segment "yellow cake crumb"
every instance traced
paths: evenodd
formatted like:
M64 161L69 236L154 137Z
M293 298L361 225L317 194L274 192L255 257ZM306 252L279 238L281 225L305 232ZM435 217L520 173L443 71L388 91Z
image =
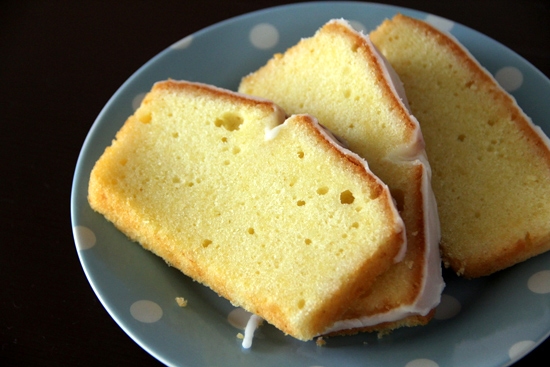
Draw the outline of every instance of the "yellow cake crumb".
M188 303L188 302L185 298L181 297L176 297L175 299L177 303L180 307L186 307Z

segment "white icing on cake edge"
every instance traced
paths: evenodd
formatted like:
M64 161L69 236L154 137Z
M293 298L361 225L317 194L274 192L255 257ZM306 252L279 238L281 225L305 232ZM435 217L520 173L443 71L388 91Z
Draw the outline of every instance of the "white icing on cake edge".
M423 277L421 290L413 303L396 308L387 312L359 318L338 321L325 330L323 334L350 329L369 327L388 322L395 322L410 316L417 315L425 316L440 303L441 295L445 285L442 275L441 260L439 251L440 231L440 226L436 200L431 185L431 168L425 152L424 142L418 120L411 114L404 88L398 76L389 63L374 46L367 35L357 32L365 39L373 54L378 57L379 64L384 74L385 79L392 90L399 98L403 106L409 113L410 118L416 125L416 135L409 146L404 146L398 153L391 157L393 159L419 161L423 166L421 189L423 200L425 243L425 266L423 270ZM338 22L356 32L346 20L340 19L332 21Z

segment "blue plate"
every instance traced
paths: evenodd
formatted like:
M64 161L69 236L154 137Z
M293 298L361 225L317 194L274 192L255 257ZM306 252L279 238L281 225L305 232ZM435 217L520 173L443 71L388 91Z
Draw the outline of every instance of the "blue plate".
M101 216L91 210L86 199L89 174L95 162L154 82L170 78L203 82L235 90L243 76L263 65L276 52L282 52L304 37L308 37L331 18L347 18L356 27L368 32L398 12L425 20L448 30L463 43L486 68L511 92L528 115L549 134L550 105L542 100L550 95L550 82L544 75L515 53L486 36L454 22L414 10L377 4L345 2L319 2L277 7L233 18L192 34L171 46L152 59L127 80L104 107L87 136L76 167L71 202L73 232L80 261L91 285L106 309L127 334L148 352L166 365L193 366L237 365L242 366L388 366L504 366L513 363L534 348L547 337L550 331L550 252L486 278L467 281L445 272L447 286L435 319L428 326L401 329L381 339L371 334L332 338L321 348L314 342L300 342L266 324L257 331L252 348L243 350L238 335L247 316L205 287L196 283L126 238ZM188 300L188 307L180 308L174 299L180 295Z

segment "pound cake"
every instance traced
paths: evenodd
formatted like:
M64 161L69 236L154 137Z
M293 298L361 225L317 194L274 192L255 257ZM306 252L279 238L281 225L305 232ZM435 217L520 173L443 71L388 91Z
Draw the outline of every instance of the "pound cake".
M391 197L388 187L372 174L364 160L341 146L310 115L296 115L285 120L285 112L274 103L203 84L170 80L155 84L133 116L128 119L94 167L90 177L88 199L92 208L103 215L130 238L161 257L170 265L209 287L233 303L261 317L284 332L302 340L309 340L327 328L370 286L376 277L402 258L405 246L405 228Z
M433 172L432 185L438 202L442 234L441 249L444 263L458 274L468 278L484 276L513 265L550 249L550 155L548 138L525 114L516 102L455 38L438 30L425 22L398 14L393 19L385 21L370 34L371 40L391 64L404 84L412 111L420 122Z
M388 185L397 204L405 224L407 235L407 252L403 262L393 265L389 271L380 276L365 296L353 304L340 321L327 329L324 333L352 333L360 331L386 331L402 326L423 325L430 320L439 301L444 284L441 273L441 260L438 249L439 231L437 209L430 183L430 167L425 154L423 138L418 122L409 112L401 84L395 74L375 50L368 37L356 31L344 19L336 19L328 22L311 37L303 39L283 54L277 54L262 67L241 79L240 92L273 100L289 113L310 113L318 118L321 123L345 141L349 148L367 160L372 171Z

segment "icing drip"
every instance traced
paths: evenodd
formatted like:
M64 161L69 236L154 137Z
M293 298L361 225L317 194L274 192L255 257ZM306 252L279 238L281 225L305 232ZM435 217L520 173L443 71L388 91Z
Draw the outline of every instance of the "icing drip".
M260 326L263 320L263 319L258 316L253 314L250 317L245 328L243 341L242 343L242 347L248 350L251 346L254 335L255 330Z

